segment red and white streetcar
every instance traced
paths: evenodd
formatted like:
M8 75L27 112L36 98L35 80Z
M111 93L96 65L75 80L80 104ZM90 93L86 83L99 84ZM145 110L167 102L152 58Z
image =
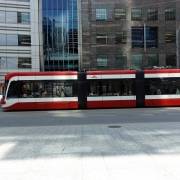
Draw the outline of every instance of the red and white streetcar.
M74 72L76 71L48 72L16 72L7 74L5 77L3 96L1 102L3 110L28 110L63 109L73 109L104 108L140 107L167 106L180 106L180 69L158 69L156 70L122 70L100 71Z

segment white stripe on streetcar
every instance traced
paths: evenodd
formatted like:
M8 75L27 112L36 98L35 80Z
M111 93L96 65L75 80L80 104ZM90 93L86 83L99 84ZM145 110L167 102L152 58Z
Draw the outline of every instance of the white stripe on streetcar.
M178 95L145 95L145 99L179 99L180 101L180 94L176 94Z
M163 73L161 74L146 74L144 75L146 79L147 78L157 78L168 77L166 78L170 77L168 78L175 77L180 77L180 73Z
M126 100L136 100L136 96L99 96L97 97L87 97L87 101L111 101Z
M156 78L169 77L169 73L164 73L162 74L145 74L144 77L147 78Z
M135 78L135 74L115 74L111 75L87 75L87 79L122 79Z

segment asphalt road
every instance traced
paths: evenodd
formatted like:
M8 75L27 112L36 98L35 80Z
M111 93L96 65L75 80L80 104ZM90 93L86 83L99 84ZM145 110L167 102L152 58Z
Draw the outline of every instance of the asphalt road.
M0 127L10 127L8 126L16 127L20 127L25 126L23 127L34 126L46 126L75 125L96 125L105 124L109 125L113 124L136 123L147 123L170 122L180 122L180 107L173 107L169 108L142 108L134 109L136 108L122 109L103 109L81 110L66 110L44 111L4 111L0 110Z
M50 179L71 180L75 179L80 180L119 180L135 179L158 180L179 180L180 158L180 107L172 107L170 108L155 108L103 109L81 110L33 111L4 111L0 110L0 179L20 180L29 179Z

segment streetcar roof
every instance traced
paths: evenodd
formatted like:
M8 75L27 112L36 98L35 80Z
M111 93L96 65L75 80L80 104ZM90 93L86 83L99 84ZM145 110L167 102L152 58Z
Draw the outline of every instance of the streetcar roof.
M16 72L8 73L5 77L6 80L10 80L12 77L17 76L62 76L67 75L72 76L70 75L74 76L76 75L77 77L78 72L76 71L59 71L57 72L51 71L47 72Z
M17 76L62 76L66 75L71 76L77 76L78 74L78 72L76 71L49 71L47 72L16 72L8 73L5 77L6 80L10 80L12 77ZM102 71L86 71L86 75L104 75L126 74L136 74L136 71L138 70L106 70ZM174 73L180 73L180 69L154 69L150 70L143 70L144 72L144 74L157 74Z

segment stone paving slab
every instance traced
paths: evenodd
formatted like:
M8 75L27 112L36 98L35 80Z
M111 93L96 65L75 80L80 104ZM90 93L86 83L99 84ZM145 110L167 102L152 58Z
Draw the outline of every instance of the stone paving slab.
M0 180L66 180L125 180L129 179L148 180L180 180L179 172L180 166L180 108L175 107L173 108L158 108L136 109L118 109L63 111L32 111L6 112L0 111ZM109 128L109 126L118 126L122 126L118 128Z

